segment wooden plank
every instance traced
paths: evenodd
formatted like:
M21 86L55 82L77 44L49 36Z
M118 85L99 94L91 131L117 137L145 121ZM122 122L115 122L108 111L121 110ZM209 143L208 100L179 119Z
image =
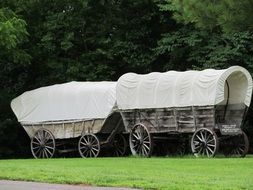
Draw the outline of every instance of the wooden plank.
M194 117L199 118L213 118L215 116L213 115L197 115Z
M178 123L181 124L194 124L194 122L190 121L178 120Z

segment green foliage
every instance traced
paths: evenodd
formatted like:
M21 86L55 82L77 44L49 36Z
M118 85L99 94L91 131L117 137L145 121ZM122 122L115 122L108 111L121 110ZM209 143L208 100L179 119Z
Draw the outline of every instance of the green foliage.
M197 26L205 29L214 30L220 28L227 33L245 31L253 31L253 0L242 1L234 0L221 0L217 1L215 0L211 1L205 0L201 1L195 0L166 0L167 4L161 5L161 9L165 11L172 11L176 20L185 24L193 23Z
M26 30L26 25L25 21L17 17L14 12L6 8L2 8L1 10L0 8L0 47L3 48L10 50L10 49L15 48L16 48L18 44L22 43L26 38L28 34Z
M189 69L194 68L196 69L213 68L219 69L226 68L233 65L240 65L252 71L253 61L253 33L249 32L240 32L232 34L223 34L217 33L201 30L193 30L190 26L186 27L183 27L177 31L165 34L158 42L158 45L155 51L158 56L163 55L169 56L169 62L165 69L174 69L169 67L177 62L177 66L181 65L181 69Z

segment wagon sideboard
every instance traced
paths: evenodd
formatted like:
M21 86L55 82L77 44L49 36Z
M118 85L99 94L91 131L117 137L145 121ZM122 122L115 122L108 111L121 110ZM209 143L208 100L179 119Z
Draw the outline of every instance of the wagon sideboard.
M23 123L22 125L30 138L34 136L38 129L44 129L48 130L54 134L54 138L57 139L63 139L74 138L82 136L84 134L90 133L95 134L99 133L110 134L116 128L118 133L124 131L123 124L121 118L120 113L115 111L110 114L107 118L103 119L96 119L76 120L60 121L56 121L37 123Z
M192 133L198 129L203 127L211 129L220 129L223 134L237 134L241 133L241 128L240 128L246 108L244 105L237 106L233 106L238 109L232 109L233 107L231 105L229 111L227 108L225 118L223 120L224 116L225 106L198 106L175 108L166 108L148 109L144 109L124 110L121 112L124 123L129 133L133 127L137 123L146 123L146 125L150 127L149 129L150 133L188 133Z

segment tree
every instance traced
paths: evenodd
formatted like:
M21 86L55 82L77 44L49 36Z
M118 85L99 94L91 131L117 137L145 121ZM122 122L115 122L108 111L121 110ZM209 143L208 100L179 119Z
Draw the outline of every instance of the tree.
M232 0L220 0L218 1L214 0L210 1L206 0L201 1L195 0L187 1L189 0L166 0L167 4L161 6L162 9L165 10L173 11L175 19L180 22L185 24L194 23L198 27L210 30L215 30L220 29L226 33L246 31L253 31L253 0L242 1Z
M158 45L155 51L158 56L168 56L168 64L164 66L167 69L176 69L175 66L181 70L192 69L198 69L213 68L220 69L227 68L233 65L240 65L246 68L253 73L253 56L252 58L253 50L253 34L250 32L239 32L232 34L223 34L211 32L203 30L197 30L187 26L180 29L174 32L167 33L158 41Z
M6 146L0 146L0 157L2 157L16 153L16 155L22 144L22 140L24 137L19 138L20 131L22 135L24 133L17 128L16 122L12 120L13 116L11 112L9 104L11 99L16 96L24 84L27 76L25 71L30 62L30 56L25 49L24 44L27 40L28 34L26 28L26 22L15 14L13 11L8 8L2 8L0 11L0 49L1 47L0 56L0 98L0 144ZM12 147L14 148L7 148Z

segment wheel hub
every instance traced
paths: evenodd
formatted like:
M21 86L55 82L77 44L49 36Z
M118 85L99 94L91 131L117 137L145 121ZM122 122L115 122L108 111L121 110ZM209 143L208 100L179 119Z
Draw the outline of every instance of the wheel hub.
M201 141L201 145L204 149L205 147L206 149L207 145L206 141Z
M45 147L45 143L43 142L41 142L40 145L43 149Z
M88 143L87 146L89 149L89 151L92 147L91 143Z

